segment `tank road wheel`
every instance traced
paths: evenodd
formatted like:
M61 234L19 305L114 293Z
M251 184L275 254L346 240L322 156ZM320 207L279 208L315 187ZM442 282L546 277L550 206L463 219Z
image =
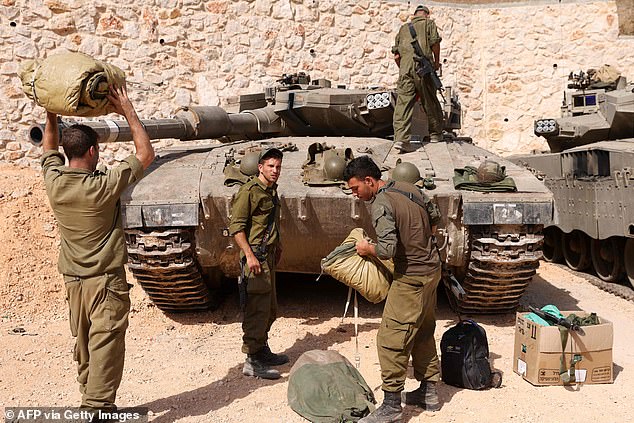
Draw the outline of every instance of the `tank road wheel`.
M623 250L623 244L620 238L616 237L612 237L604 240L591 240L591 255L592 261L596 274L603 280L609 282L615 282L619 280L623 272L623 258L621 254Z
M562 239L562 244L563 254L566 264L572 269L578 271L584 271L591 265L590 248L590 238L585 233L575 230L570 233L563 234Z
M627 275L627 280L634 289L634 239L630 238L626 241L625 245L623 257L624 257L625 270Z
M561 262L563 258L562 243L562 231L556 227L552 226L544 229L544 233L543 254L545 261L554 263Z

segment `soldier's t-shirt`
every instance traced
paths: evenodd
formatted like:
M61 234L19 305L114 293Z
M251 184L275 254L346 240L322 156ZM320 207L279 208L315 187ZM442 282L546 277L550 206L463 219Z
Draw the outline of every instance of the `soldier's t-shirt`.
M269 216L274 212L274 218L270 235L266 245L276 245L279 239L279 222L280 214L279 199L277 193L277 183L268 188L259 178L255 177L245 184L241 186L233 202L231 218L229 229L230 234L234 235L240 231L244 231L247 237L248 242L254 250L261 244L269 221Z
M437 271L440 266L440 258L432 239L431 227L437 224L440 219L440 215L437 206L430 201L415 185L402 182L388 181L378 192L372 202L371 213L377 236L376 253L380 259L394 258L394 273L412 276L424 276ZM417 197L425 205L425 209L401 193L390 191L392 187L401 191L409 193Z
M120 206L120 195L129 185L142 178L144 170L140 161L133 154L111 169L103 171L99 170L92 171L64 166L64 156L58 151L52 150L44 153L41 162L47 194L59 227L61 238L61 245L58 263L60 273L73 276L88 277L110 272L120 268L127 261Z

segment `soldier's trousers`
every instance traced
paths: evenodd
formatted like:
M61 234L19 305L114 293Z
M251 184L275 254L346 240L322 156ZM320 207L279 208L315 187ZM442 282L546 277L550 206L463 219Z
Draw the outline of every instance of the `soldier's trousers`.
M394 139L398 142L409 142L411 138L411 132L413 112L417 94L419 94L421 103L427 116L429 133L441 135L443 126L443 115L442 108L436 95L436 90L430 76L428 75L421 79L412 69L411 71L400 75L397 86L397 97L393 117Z
M124 365L125 345L125 335L128 324L128 316L130 308L129 289L123 267L118 271L86 278L74 276L64 275L65 284L70 313L70 327L72 335L77 338L74 350L74 360L77 361L78 377L83 407L106 409L115 408L116 392L121 382Z
M243 341L242 352L246 354L254 354L267 344L269 331L277 316L277 304L275 270L273 254L269 254L269 258L265 262L261 262L261 273L257 275L247 272L247 298L245 306L244 317L242 325L243 333Z
M399 392L403 390L406 377L408 362L411 354L415 378L420 381L438 382L439 378L439 363L434 336L435 324L436 293L441 274L441 269L427 276L408 276L395 274L386 301L381 323L377 336L377 345L382 381L382 390L389 392Z

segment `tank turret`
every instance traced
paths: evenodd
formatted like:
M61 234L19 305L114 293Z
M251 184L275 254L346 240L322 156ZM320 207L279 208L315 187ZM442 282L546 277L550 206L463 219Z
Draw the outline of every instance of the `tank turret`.
M572 148L604 140L613 140L634 137L634 84L628 84L624 77L620 77L612 83L606 83L601 81L593 82L583 74L579 75L571 74L570 79L574 82L568 85L569 89L564 92L563 104L561 110L561 117L541 119L536 120L534 126L535 135L544 137L547 141L551 152L556 153Z
M316 80L309 84L298 84L311 80L305 75L285 75L276 86L267 88L264 93L243 95L229 99L227 110L213 106L192 106L179 109L172 118L141 120L151 139L178 139L182 141L209 139L219 139L223 141L242 140L256 140L268 137L295 136L367 136L388 137L392 132L392 121L394 94L387 90L354 90L330 87L328 80ZM101 143L132 141L131 133L126 121L103 120L81 122L91 127L98 133ZM43 126L38 124L29 128L29 138L34 145L40 145L43 134ZM63 122L60 129L73 123Z
M442 217L438 227L439 248L447 269L461 281L467 293L453 305L462 312L499 313L514 311L541 258L542 228L553 221L552 195L531 173L474 145L469 138L457 136L454 131L460 129L460 102L448 88L446 92L444 142L428 142L422 106L416 104L411 153L394 149L392 121L395 92L387 89L348 89L299 74L284 76L277 85L259 93L243 95L229 100L226 108L194 106L181 109L170 119L142 120L152 138L218 139L222 142L200 145L181 143L161 151L145 177L122 195L122 213L131 271L156 305L167 312L206 309L216 302L213 290L222 276L238 276L239 249L228 231L233 198L239 187L257 170L257 151L273 146L285 152L278 190L281 202L281 240L284 253L276 270L283 272L320 273L320 263L355 227L362 227L374 237L369 205L353 197L341 179L344 165L355 156L370 155L388 178L395 172L417 184L440 208ZM474 190L483 186L472 179L462 189L455 184L456 173L488 160L498 161L508 180L488 192ZM99 120L83 122L98 131L102 142L127 141L131 135L124 121ZM30 132L35 142L41 139L41 127L35 126Z
M619 289L612 282L626 281L634 287L634 85L618 74L614 75L607 80L594 77L595 71L570 75L559 118L535 120L535 134L546 138L551 152L511 157L512 161L528 168L541 178L554 194L558 218L558 225L549 225L545 228L544 255L548 261L564 261L570 268L580 271L592 269L604 282L603 287L612 292ZM623 295L634 299L634 292Z

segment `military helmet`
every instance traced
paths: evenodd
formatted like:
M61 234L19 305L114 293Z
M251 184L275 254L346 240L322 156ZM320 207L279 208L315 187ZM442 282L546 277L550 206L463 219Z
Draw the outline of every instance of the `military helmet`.
M256 176L259 172L258 167L260 155L260 152L256 151L257 152L250 152L244 155L240 163L240 172L248 176Z
M392 178L396 181L408 182L413 184L417 182L421 177L419 169L412 163L408 162L399 162L392 172Z
M345 159L335 154L329 154L324 159L324 171L327 179L336 181L339 180L343 180L343 175L346 164Z
M476 176L479 182L485 182L489 183L494 182L499 182L503 180L506 176L505 171L505 166L501 166L498 162L490 160L486 160L481 163L477 170Z

